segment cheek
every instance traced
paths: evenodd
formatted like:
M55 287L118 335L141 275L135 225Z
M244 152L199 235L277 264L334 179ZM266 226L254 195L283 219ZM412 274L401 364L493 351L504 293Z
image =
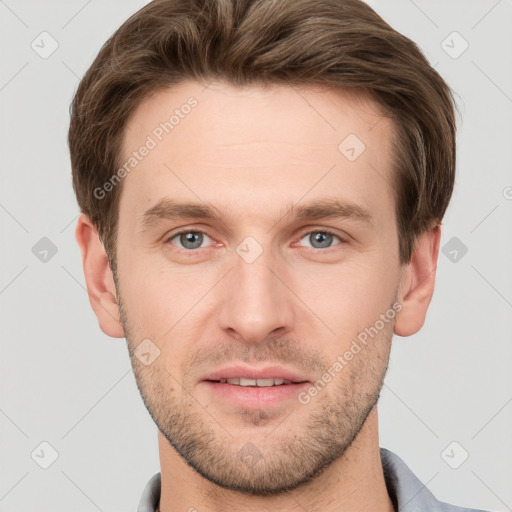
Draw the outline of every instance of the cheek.
M318 315L338 336L353 335L355 330L362 329L374 323L381 313L385 313L390 306L393 299L398 277L395 271L385 259L375 253L367 255L334 265L316 265L305 263L294 267L292 288L314 314Z
M118 265L118 271L121 295L130 313L130 319L139 323L144 319L155 317L159 318L166 313L165 308L169 306L169 301L179 293L180 281L178 275L176 280L172 278L168 265L163 262L157 262L154 257L150 257L126 243L119 252Z
M119 265L120 289L127 322L131 332L131 344L135 346L147 337L159 347L161 356L160 361L168 368L180 361L182 354L186 349L187 340L193 341L199 337L204 324L205 309L208 305L208 293L222 275L212 269L208 270L190 266L179 268L166 261L151 265L149 261L130 261L126 257L122 267Z

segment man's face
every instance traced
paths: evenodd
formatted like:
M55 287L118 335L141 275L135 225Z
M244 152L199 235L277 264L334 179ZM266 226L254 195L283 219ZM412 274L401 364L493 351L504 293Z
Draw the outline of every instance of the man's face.
M288 490L312 479L343 453L357 435L377 400L387 365L394 322L392 318L401 274L390 163L391 120L381 117L375 103L344 93L308 88L279 87L238 89L217 83L207 87L191 81L147 98L132 115L125 131L123 162L143 145L153 146L124 179L120 203L117 248L118 288L123 323L136 379L145 404L162 434L189 465L206 478L223 487L254 494L270 494ZM297 383L268 387L217 382L231 366L258 370L277 366L266 377L285 378L285 368ZM300 217L301 207L333 201L358 207L349 215L334 216ZM212 207L220 218L175 217L164 201ZM170 132L157 128L178 109ZM181 108L192 95L198 102L193 108Z

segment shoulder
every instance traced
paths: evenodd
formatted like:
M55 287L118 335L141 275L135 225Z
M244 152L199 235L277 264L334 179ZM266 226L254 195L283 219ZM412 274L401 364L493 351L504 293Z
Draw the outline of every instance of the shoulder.
M161 487L161 473L159 472L152 476L146 485L143 491L139 504L137 508L137 512L155 512L157 508L160 499Z
M385 480L389 495L394 502L397 512L486 512L481 510L458 507L438 500L435 497L429 490L414 474L399 456L381 447L380 451Z

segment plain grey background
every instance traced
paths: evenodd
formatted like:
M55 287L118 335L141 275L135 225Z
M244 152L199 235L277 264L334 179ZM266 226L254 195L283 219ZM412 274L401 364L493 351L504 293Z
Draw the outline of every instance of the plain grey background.
M158 469L157 430L141 400L132 373L125 342L102 334L88 301L79 250L73 235L79 210L72 189L67 140L70 101L80 79L107 38L127 17L148 2L92 0L52 1L0 0L1 65L0 70L1 135L0 140L1 178L0 201L1 251L0 304L2 344L0 363L0 511L134 511L146 482ZM439 499L463 506L499 511L512 510L512 229L512 63L511 0L396 0L369 4L395 28L415 41L456 93L462 116L459 120L457 176L454 196L444 221L435 292L423 330L408 339L395 336L389 371L379 406L381 445L397 453Z

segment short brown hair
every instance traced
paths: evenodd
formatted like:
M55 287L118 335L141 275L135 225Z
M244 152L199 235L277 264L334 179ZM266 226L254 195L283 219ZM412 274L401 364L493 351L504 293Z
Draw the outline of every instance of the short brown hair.
M402 264L410 262L416 239L421 234L441 222L451 197L454 184L456 156L456 127L452 91L424 56L415 43L392 28L370 7L361 0L155 0L131 16L105 43L79 85L70 109L71 119L68 137L73 177L73 185L81 211L87 214L97 228L112 267L115 272L118 205L122 182L99 200L94 191L105 184L118 170L124 129L128 118L140 102L151 93L177 84L187 79L202 81L217 79L236 86L281 84L294 86L319 84L335 88L352 88L373 98L394 121L392 161L400 260Z

